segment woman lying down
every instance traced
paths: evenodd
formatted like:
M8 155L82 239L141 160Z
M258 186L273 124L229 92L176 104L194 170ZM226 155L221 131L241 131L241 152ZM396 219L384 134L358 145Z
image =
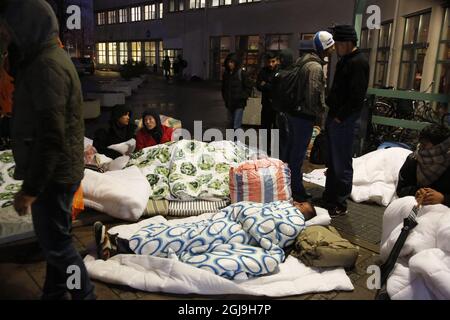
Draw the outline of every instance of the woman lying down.
M285 254L284 249L294 244L297 237L305 227L305 221L309 220L316 216L315 208L310 203L302 203L294 205L285 200L266 204L247 202L233 204L208 218L199 222L178 224L164 223L149 224L141 228L129 239L123 239L115 235L108 235L105 226L100 222L94 223L94 228L98 257L105 260L116 254L126 254L149 255L165 258L173 258L196 267L207 270L229 279L245 279L251 276L258 276L274 272L279 264L285 260Z

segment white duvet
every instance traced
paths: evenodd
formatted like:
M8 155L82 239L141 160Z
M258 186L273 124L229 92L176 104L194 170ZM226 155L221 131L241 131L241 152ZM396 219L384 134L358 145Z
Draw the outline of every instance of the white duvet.
M397 198L396 193L396 187L400 170L411 151L401 148L391 148L374 151L358 158L353 159L353 167L354 171L353 178L353 186L351 195L351 199L358 203L368 201L374 202L380 205L387 206ZM304 174L303 180L312 183L325 187L326 180L325 173L326 169L318 169L308 174Z
M392 300L421 299L450 299L450 209L444 205L424 206L420 211L417 219L418 225L411 232L406 241L396 265L387 283L387 290ZM394 201L387 209L383 218L383 230L381 246L381 258L385 261L399 236L403 223L403 219L409 215L416 202L413 197L406 197Z
M106 261L96 260L90 256L85 257L85 263L89 273L92 278L109 283L129 286L136 289L151 292L161 292L179 294L194 294L211 295L236 294L275 297L279 297L337 290L350 291L354 289L353 285L343 269L317 269L307 267L296 258L289 256L284 263L280 264L278 272L265 276L244 280L229 280L204 270L189 265L174 259L162 258L140 255L118 255ZM160 216L145 220L135 224L116 227L110 230L110 234L118 233L120 237L128 239L143 226L149 223L162 223L175 224L196 222L204 220L214 215L209 213L196 217L168 221ZM307 222L307 225L319 224L326 225L330 223L330 219L326 211L319 209L317 217Z
M129 221L137 221L142 215L146 207L150 193L150 185L145 177L137 167L133 166L122 170L100 173L86 169L82 183L85 206L110 215L117 218Z

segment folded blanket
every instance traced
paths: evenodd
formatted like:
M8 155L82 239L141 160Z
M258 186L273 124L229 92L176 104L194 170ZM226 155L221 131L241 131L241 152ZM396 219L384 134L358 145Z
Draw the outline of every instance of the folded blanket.
M169 201L165 200L166 199L161 200L157 200L149 199L145 210L142 216L143 217L149 217L161 215L162 216L167 216L169 211Z
M184 217L193 216L202 214L210 212L218 212L229 204L226 200L219 201L215 201L197 200L195 201L169 201L168 214L169 216Z

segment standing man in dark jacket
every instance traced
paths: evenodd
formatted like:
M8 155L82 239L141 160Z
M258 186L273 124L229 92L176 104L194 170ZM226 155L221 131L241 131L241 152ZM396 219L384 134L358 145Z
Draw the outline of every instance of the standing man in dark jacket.
M14 206L20 216L31 212L35 233L47 261L47 269L42 299L64 299L69 291L73 299L95 299L94 290L82 259L72 243L71 228L72 201L83 177L84 169L83 143L84 135L84 127L81 86L76 69L65 51L58 46L57 38L59 33L57 19L50 5L43 0L18 0L10 2L0 16L6 23L12 36L12 67L15 79L15 90L13 98L12 143L14 159L16 164L14 178L23 181L22 187L15 197ZM70 281L75 275L78 281Z
M336 42L335 47L340 60L337 64L333 84L326 102L329 108L329 112L326 122L326 127L329 149L328 167L325 191L322 198L329 208L329 212L331 216L347 214L347 200L351 193L353 176L352 157L354 134L363 106L368 87L369 75L369 64L363 53L357 47L357 35L353 26L343 25L335 27L333 37Z
M241 63L236 54L232 53L227 56L224 63L225 70L223 75L222 86L222 96L229 114L230 121L229 128L236 129L241 128L244 109L251 94L252 88L246 73L241 67Z
M306 202L311 196L306 191L302 182L302 167L306 152L312 136L314 124L325 110L325 78L323 67L326 63L325 58L330 57L333 52L334 46L334 41L332 35L325 31L320 31L315 34L314 39L314 44L315 52L306 54L297 61L296 65L299 73L298 80L298 107L294 110L287 110L289 133L287 147L287 158L291 174L291 184L293 197L294 201L301 203Z
M280 63L277 55L273 52L269 52L266 56L266 65L258 74L256 86L259 91L262 92L262 97L261 104L262 102L261 119L261 128L267 130L268 144L268 148L270 151L271 142L271 130L275 127L276 119L276 111L272 107L272 99L271 95L272 87L272 82L277 71L279 63Z

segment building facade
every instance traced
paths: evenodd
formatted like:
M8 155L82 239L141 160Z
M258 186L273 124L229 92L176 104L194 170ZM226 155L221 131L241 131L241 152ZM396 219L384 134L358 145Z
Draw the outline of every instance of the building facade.
M381 10L381 29L368 29L365 22L370 18L368 14L363 15L360 47L366 52L371 65L371 86L377 87L392 86L398 88L449 93L450 40L449 35L449 1L443 0L296 0L95 0L94 5L96 53L98 66L114 69L129 60L144 61L150 66L161 66L164 55L173 60L180 53L188 63L186 74L212 79L220 79L225 56L231 52L239 52L249 72L254 74L261 65L261 59L264 53L272 50L291 49L296 57L311 49L313 33L329 28L336 24L354 24L357 9L363 3L363 12L371 5L377 5Z

